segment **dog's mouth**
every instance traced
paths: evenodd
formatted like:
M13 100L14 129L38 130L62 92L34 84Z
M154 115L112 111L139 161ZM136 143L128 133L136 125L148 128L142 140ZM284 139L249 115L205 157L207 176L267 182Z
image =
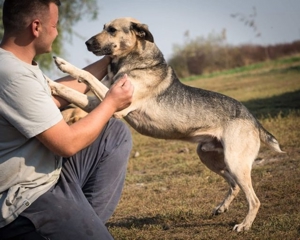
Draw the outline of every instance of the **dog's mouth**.
M91 52L97 56L107 55L111 55L112 53L112 48L110 44L105 45L101 46L100 46L99 42L94 39L96 38L92 38L87 41L86 42L87 49Z
M97 56L102 55L103 55L101 50L100 49L98 50L90 50L91 52Z
M90 51L97 56L108 55L112 55L112 51L111 48L107 47L103 47L105 48L98 49L88 50Z

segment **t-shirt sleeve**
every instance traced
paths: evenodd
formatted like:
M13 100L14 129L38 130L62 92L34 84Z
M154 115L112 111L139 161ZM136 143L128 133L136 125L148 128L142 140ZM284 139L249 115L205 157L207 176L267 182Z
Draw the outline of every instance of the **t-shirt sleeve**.
M1 114L16 128L25 136L28 138L35 136L51 127L62 120L62 116L58 108L49 94L41 82L31 76L21 75L18 76L14 75L14 77L5 88L0 94L1 98Z

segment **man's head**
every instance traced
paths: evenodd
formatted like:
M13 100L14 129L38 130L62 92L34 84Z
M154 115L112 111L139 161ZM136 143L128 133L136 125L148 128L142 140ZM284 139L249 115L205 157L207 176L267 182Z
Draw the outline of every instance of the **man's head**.
M4 37L5 40L8 37L13 37L17 39L16 44L26 46L30 43L33 47L35 55L50 52L52 44L57 35L58 13L58 7L60 4L60 0L5 0L3 7L3 15Z
M47 15L47 11L49 11L49 7L50 3L53 3L60 7L60 0L5 0L3 6L3 22L4 30L7 32L15 31L19 31L24 29L28 27L32 20L36 18L40 19Z

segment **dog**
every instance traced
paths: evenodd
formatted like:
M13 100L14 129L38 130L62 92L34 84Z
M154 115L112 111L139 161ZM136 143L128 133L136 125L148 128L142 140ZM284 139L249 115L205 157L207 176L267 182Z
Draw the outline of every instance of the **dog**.
M198 143L197 152L200 159L209 169L223 177L229 184L230 188L224 200L213 210L213 214L217 215L227 211L231 202L241 189L245 193L248 204L248 213L242 222L234 226L233 230L239 232L249 230L256 216L260 206L260 202L256 195L252 186L251 175L252 165L259 151L261 141L276 152L283 153L275 137L265 130L259 122L247 109L242 103L230 97L214 92L188 86L180 82L172 68L166 62L163 55L154 42L153 36L146 25L133 18L119 18L104 25L103 31L86 41L87 49L98 56L108 55L112 58L107 75L101 82L89 73L75 67L66 61L57 57L55 61L58 68L90 86L96 97L87 96L52 81L48 81L53 94L60 96L89 112L103 100L108 89L107 87L117 81L122 76L126 74L135 88L131 105L122 111L115 113L115 117L125 119L138 133L155 138L180 140Z

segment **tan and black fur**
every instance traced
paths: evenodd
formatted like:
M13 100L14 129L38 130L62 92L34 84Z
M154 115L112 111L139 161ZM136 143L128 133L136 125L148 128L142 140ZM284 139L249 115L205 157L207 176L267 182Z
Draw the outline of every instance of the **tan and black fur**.
M239 101L218 93L188 86L180 82L173 70L166 62L161 52L155 44L153 37L147 26L131 18L120 18L112 21L104 25L103 31L86 42L88 50L99 56L108 55L112 58L107 77L102 81L105 85L109 86L119 79L123 74L127 74L135 89L132 104L127 108L115 114L116 117L123 118L135 129L140 133L154 138L183 140L198 143L197 152L201 161L210 169L223 177L228 182L230 187L227 196L212 212L217 215L228 210L230 204L241 188L245 194L248 204L248 212L245 218L241 223L234 226L234 230L239 231L248 230L251 226L261 205L252 187L251 174L252 165L259 151L261 141L277 152L282 152L276 139L268 132L262 126ZM56 57L56 63L59 68L89 85L98 98L92 98L66 88L54 82L50 82L53 94L59 95L89 112L103 99L108 88L88 73L73 66L62 59Z

